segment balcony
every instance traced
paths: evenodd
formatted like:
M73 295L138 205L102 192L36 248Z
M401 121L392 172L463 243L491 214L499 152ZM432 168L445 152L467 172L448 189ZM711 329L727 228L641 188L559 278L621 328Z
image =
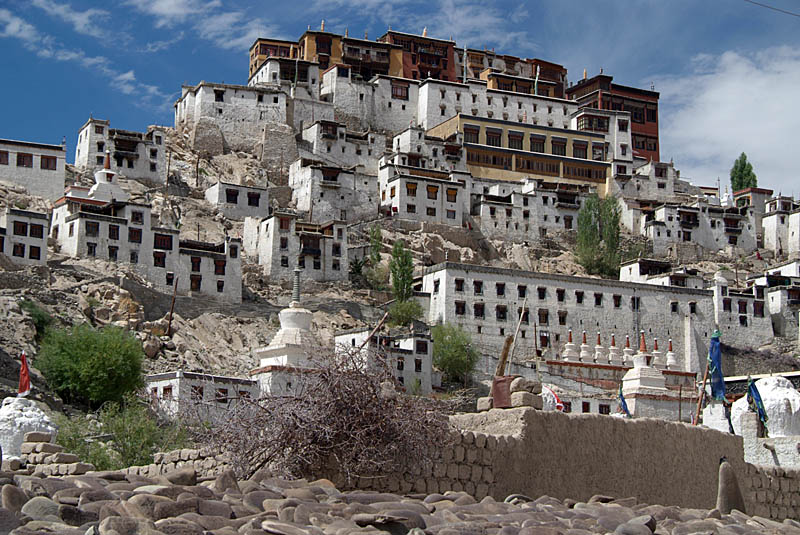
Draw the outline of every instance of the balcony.
M699 220L693 219L684 219L680 221L680 226L683 228L697 228L699 225Z
M321 248L305 245L303 245L300 250L300 256L321 256Z
M725 231L726 233L735 234L741 234L742 231L741 227L737 226L725 226Z

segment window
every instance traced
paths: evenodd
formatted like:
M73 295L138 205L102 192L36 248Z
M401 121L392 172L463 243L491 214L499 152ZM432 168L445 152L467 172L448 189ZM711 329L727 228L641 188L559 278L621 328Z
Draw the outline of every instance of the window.
M96 250L97 244L95 243L87 242L87 255L91 257L95 257L96 255Z
M222 293L224 290L224 280L217 280L217 291L218 293Z
M115 261L117 260L118 252L118 247L116 246L109 246L108 249L108 254L109 260Z
M288 257L286 256L281 256L280 263L281 267L289 267Z
M457 202L457 189L451 188L447 188L446 193L447 198L447 202L453 203Z
M433 288L433 292L434 294L438 293L440 284L440 280L436 279L437 280L434 280Z
M657 122L657 111L656 109L648 108L646 111L646 118L647 122Z
M134 167L134 163L133 159L127 159L127 166L129 169L133 169Z
M517 288L518 292L518 296L520 299L524 299L527 295L527 286L525 285L518 285Z
M747 301L743 300L739 300L737 304L738 306L738 313L741 314L747 314Z
M238 254L238 246L232 244L229 248L229 254L230 258L237 258Z
M192 385L191 388L191 398L194 400L202 400L204 395L204 390L202 386L196 385Z
M544 287L538 287L537 290L538 298L541 300L546 299L546 288Z
M99 222L86 221L86 235L89 237L97 237L99 234Z
M436 216L436 208L432 207L428 207L427 206L426 211L427 216L434 217Z
M501 147L501 133L493 131L486 131L486 144L492 146Z
M341 244L337 243L333 243L332 246L332 256L336 257L340 257L341 255Z
M446 218L449 219L455 219L456 217L456 212L457 211L448 209L447 211L446 209Z
M589 413L590 411L590 404L591 403L583 401L585 402L582 402L582 412L585 413Z
M621 306L621 295L613 295L613 300L614 308L620 308Z
M142 243L142 229L136 228L129 228L128 242L133 243Z
M166 285L171 286L173 285L175 280L174 273L172 272L167 272L165 277Z
M154 267L160 267L162 268L166 266L166 253L162 252L154 252L153 255L154 263Z
M9 163L9 155L8 151L0 151L0 165L8 165Z
M331 269L334 271L340 271L340 264L339 260L332 260Z
M474 317L483 319L485 316L485 307L484 303L475 303L473 306L474 313Z
M456 301L455 304L455 314L461 316L465 315L466 305L467 304L463 301Z
M409 213L416 213L416 206L412 204L408 204L406 207L406 212Z
M280 249L283 250L287 249L288 247L288 237L280 237Z
M464 290L464 279L455 279L454 281L455 291L459 292L463 292Z
M227 189L226 190L226 203L231 204L238 204L238 197L239 191L235 189L229 188Z
M610 405L606 404L599 404L598 410L599 414L608 415L610 414Z
M52 156L40 156L40 165L41 169L48 170L57 170L57 158Z
M689 303L689 308L690 314L696 314L696 306L697 306L696 302L692 302L694 301L690 302Z
M254 192L248 192L247 196L248 198L248 206L258 207L260 204L260 193Z
M427 186L427 198L432 200L436 200L438 197L438 186L429 186L431 185Z
M618 120L618 128L620 132L627 132L628 130L628 121L626 120Z
M201 288L202 276L200 275L192 274L194 275L190 275L190 290L195 291L199 291Z
M195 272L199 272L200 270L201 262L201 258L199 257L191 257L191 271Z
M316 270L320 270L321 268L321 260L319 256L315 256L314 258L313 256L313 269Z
M640 306L640 297L632 296L630 301L632 310L639 310Z
M224 102L224 95L225 91L223 90L214 90L215 100L215 102Z
M219 403L227 403L228 399L228 389L224 388L217 388L215 394L215 401Z
M576 158L587 159L587 154L588 146L585 144L579 144L573 141L573 157Z
M135 224L143 224L143 212L141 211L132 211L131 216L131 222Z
M567 315L567 311L558 311L558 322L560 326L564 326L566 325Z
M670 307L671 313L678 313L679 311L679 304L677 301L673 301L670 303Z
M172 235L160 234L156 233L154 236L154 248L161 250L172 250Z
M760 301L755 301L753 304L753 313L754 317L764 317L764 302Z
M21 236L28 236L28 224L24 222L19 221L15 221L13 227L14 235Z
M545 138L546 137L542 136L530 135L530 151L532 152L545 153Z
M548 325L549 317L549 311L546 309L539 309L538 312L538 321L540 325Z
M162 388L162 399L168 400L172 399L172 387L170 386L166 386Z
M406 195L410 197L416 197L417 185L417 183L408 182L407 184L406 182Z
M529 310L527 307L523 309L522 307L518 307L517 312L518 316L520 319L521 323L528 324L529 322Z
M138 264L138 251L131 251L130 253L129 260L131 264Z
M35 260L39 260L41 257L41 251L40 247L34 246L30 246L29 249L29 259Z
M422 359L415 359L415 372L417 373L421 373L422 371Z
M428 344L426 340L417 340L415 346L415 352L418 354L427 354L428 350Z
M95 133L98 134L102 135L104 132L104 127L102 126L95 125Z
M504 297L505 295L505 284L503 283L496 283L496 293L498 297Z
M15 243L13 246L13 250L12 252L13 256L17 257L24 258L25 254L25 244Z
M17 163L17 167L24 167L33 168L33 155L26 153L18 153L16 161Z
M507 317L507 307L504 305L497 305L496 308L496 320L499 321L506 321Z
M396 366L398 371L403 371L404 369L404 357L398 357L397 360L397 364Z
M476 295L482 295L483 293L483 285L482 281L473 281L473 287L475 296Z
M226 267L226 260L222 260L218 259L214 261L215 271L215 275L220 275L224 276L225 275Z
M724 298L723 301L723 311L730 312L731 312L732 308L732 300L729 298Z
M584 292L582 291L576 291L575 293L576 299L576 303L579 304L583 304L584 294Z
M560 142L552 141L552 154L557 155L566 156L566 143Z
M69 229L68 233L69 237L72 237L74 234L74 222L73 222L69 224Z

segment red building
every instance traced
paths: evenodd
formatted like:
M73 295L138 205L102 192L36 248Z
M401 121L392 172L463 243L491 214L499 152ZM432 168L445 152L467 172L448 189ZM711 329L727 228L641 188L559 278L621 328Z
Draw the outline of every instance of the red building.
M658 106L659 92L640 89L612 83L613 77L601 74L591 78L582 80L567 89L567 98L578 101L581 107L589 107L601 109L629 111L631 115L631 132L634 156L655 161L660 161L660 152L658 126Z
M378 39L378 41L402 46L402 77L411 79L420 80L430 78L448 81L458 81L454 54L455 42L427 37L426 32L421 35L409 34L390 30Z

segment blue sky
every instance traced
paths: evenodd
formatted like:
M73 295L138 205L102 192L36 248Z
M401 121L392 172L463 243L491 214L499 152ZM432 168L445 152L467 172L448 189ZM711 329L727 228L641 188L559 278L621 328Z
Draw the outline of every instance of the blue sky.
M316 29L324 18L327 30L377 38L388 28L419 34L425 26L431 36L455 39L459 46L484 47L523 57L538 57L566 65L571 81L579 80L585 68L590 76L602 69L620 83L648 88L652 82L661 94L661 160L673 159L683 175L697 183L712 184L719 175L725 184L732 161L744 150L753 163L761 186L800 195L794 158L797 145L798 108L794 101L800 86L800 19L740 0L572 0L543 0L523 2L483 2L479 0L433 0L402 2L379 0L319 0L315 2L248 2L241 0L126 0L104 3L81 0L0 0L0 72L5 73L0 90L5 105L0 123L0 137L54 143L66 138L71 161L78 129L90 115L110 119L113 127L143 131L149 123L172 125L172 105L183 84L204 80L246 84L248 62L247 50L257 36L297 39L309 25ZM797 0L762 0L771 6L800 13Z

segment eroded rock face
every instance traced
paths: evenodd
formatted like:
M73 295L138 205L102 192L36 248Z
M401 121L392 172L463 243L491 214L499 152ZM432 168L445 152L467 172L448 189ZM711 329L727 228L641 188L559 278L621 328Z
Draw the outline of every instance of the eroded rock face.
M789 380L782 377L767 377L756 381L755 384L759 391L767 413L769 434L772 437L800 435L800 395ZM740 418L742 414L748 410L746 395L733 403L731 411L731 419L737 436L741 434Z
M11 397L4 399L0 412L0 445L5 458L21 456L21 448L26 432L37 431L51 433L55 431L56 427L46 414L37 406L36 402L23 398Z

